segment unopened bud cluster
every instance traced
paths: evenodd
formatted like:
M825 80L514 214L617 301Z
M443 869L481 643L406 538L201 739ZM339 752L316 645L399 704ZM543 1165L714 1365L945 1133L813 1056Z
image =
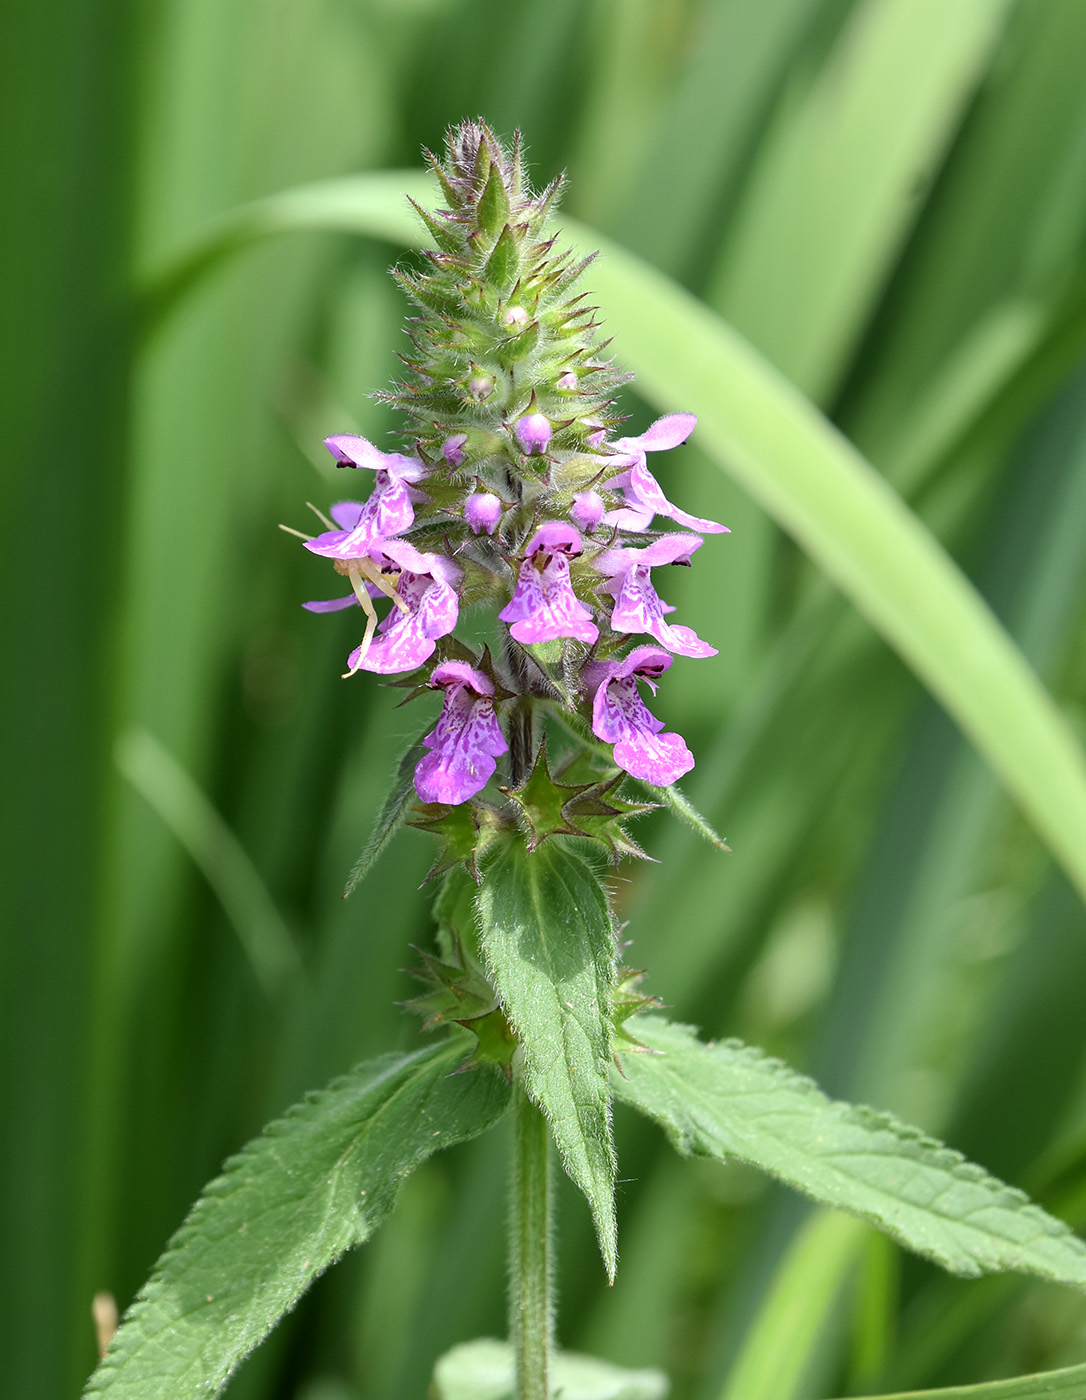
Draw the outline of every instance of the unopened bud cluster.
M443 709L414 775L423 802L460 805L483 790L509 746L503 720L543 699L580 714L597 739L613 746L614 765L655 785L671 784L694 765L684 741L648 712L638 682L653 689L677 656L700 658L716 653L688 627L669 623L652 581L652 569L690 562L704 535L726 527L688 514L667 500L647 465L647 455L681 445L696 424L692 415L670 414L636 437L616 437L613 401L621 376L597 340L594 310L573 287L586 266L542 236L561 182L535 196L524 182L519 143L508 154L482 124L468 123L450 132L445 160L430 158L446 207L433 214L418 210L434 243L423 270L394 273L415 304L407 379L382 397L409 415L409 452L385 452L353 434L326 439L338 466L375 474L367 499L333 504L326 532L304 542L309 551L330 559L351 590L344 597L304 605L319 612L359 606L365 619L361 640L348 657L348 670L394 675L443 691ZM497 610L496 646L478 652L453 637L462 609L489 604ZM656 521L673 521L681 530L662 533Z

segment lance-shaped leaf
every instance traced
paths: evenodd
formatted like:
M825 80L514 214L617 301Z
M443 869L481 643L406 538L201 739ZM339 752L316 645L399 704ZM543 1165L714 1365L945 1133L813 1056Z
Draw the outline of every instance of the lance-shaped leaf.
M813 1082L757 1050L732 1041L706 1046L689 1027L673 1025L661 1018L644 1016L631 1021L631 1034L654 1054L626 1054L612 1080L616 1095L661 1123L682 1152L719 1158L734 1157L761 1168L823 1204L846 1209L874 1223L905 1245L956 1274L973 1277L989 1271L1015 1270L1086 1288L1086 1244L1023 1195L946 1147L887 1114L827 1098Z
M464 1055L460 1038L408 1055L389 1055L366 1063L290 1110L233 1158L200 1198L131 1308L85 1393L114 1400L201 1400L218 1394L241 1359L261 1340L318 1275L350 1247L365 1241L391 1208L403 1178L433 1152L476 1135L501 1117L509 1102L508 1086L499 1072L488 1068L453 1076Z
M549 1119L565 1169L588 1199L608 1274L613 1277L616 1260L614 1202L615 1158L611 1135L608 1071L611 1055L612 1021L611 1003L615 977L615 936L605 892L594 871L556 837L530 854L520 836L511 839L484 872L478 900L481 942L490 975L523 1048L525 1082L529 1092Z
M366 845L351 870L342 896L346 899L366 876L406 818L411 805L416 799L414 784L414 773L416 765L426 752L420 740L412 743L399 760L384 801Z

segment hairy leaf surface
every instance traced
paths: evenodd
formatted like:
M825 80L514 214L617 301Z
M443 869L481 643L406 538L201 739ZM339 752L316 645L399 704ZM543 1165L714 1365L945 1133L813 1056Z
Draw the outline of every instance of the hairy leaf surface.
M615 974L615 937L605 894L598 877L581 858L552 838L530 855L518 837L485 869L478 901L483 949L494 985L521 1040L527 1089L549 1119L566 1171L588 1198L608 1273L613 1276L616 1257L614 1206L615 1158L611 1135L608 1069L611 1053L611 1000Z
M659 1017L641 1016L630 1021L631 1033L654 1054L626 1054L611 1080L617 1096L661 1123L682 1152L719 1158L734 1157L763 1169L821 1203L850 1211L878 1225L907 1247L963 1277L1013 1269L1086 1288L1086 1245L1067 1227L1011 1188L948 1148L887 1114L827 1098L813 1082L755 1049L732 1041L707 1046L689 1027L673 1025Z
M318 1275L351 1246L364 1242L392 1207L401 1180L433 1152L476 1135L502 1116L510 1099L503 1076L488 1069L452 1075L463 1056L463 1044L448 1042L408 1055L389 1055L365 1063L293 1108L227 1163L223 1174L212 1181L165 1252L88 1385L86 1394L117 1400L186 1400L217 1395L240 1360L261 1340Z

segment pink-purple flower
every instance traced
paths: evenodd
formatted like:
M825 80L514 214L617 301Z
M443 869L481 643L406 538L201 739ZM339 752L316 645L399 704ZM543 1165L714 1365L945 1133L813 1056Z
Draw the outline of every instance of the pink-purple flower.
M663 615L675 609L660 599L651 581L651 569L662 565L689 564L691 556L703 543L699 536L677 533L662 536L643 548L617 547L604 552L595 559L594 566L608 578L601 591L611 594L615 600L610 619L612 631L624 633L649 633L670 651L687 657L700 658L717 654L716 649L701 640L691 628L680 625L670 625Z
M585 670L585 680L594 692L592 728L598 738L614 745L614 760L617 766L634 776L658 786L668 786L694 767L694 760L680 734L662 732L665 725L648 711L637 689L637 679L644 680L655 694L657 681L672 664L673 657L656 646L636 647L623 661L591 663Z
M433 655L437 640L453 631L458 620L459 598L456 590L463 572L454 561L438 554L420 552L407 541L391 539L373 542L366 553L336 562L351 584L353 592L341 598L304 603L310 612L327 613L360 604L368 618L364 641L349 655L349 675L360 669L386 674L415 670ZM384 596L391 599L393 606L380 624L372 603Z
M441 451L446 462L450 467L459 468L465 459L464 447L468 440L468 436L465 432L448 436L442 444Z
M427 474L422 461L396 453L383 453L364 438L353 435L337 435L324 441L340 466L371 469L377 473L374 489L365 503L343 502L331 507L332 520L341 528L326 532L306 543L306 548L317 554L332 558L347 559L364 555L373 542L396 536L412 525L414 518L414 505L428 498L414 486Z
M517 642L528 644L568 637L592 643L598 639L599 631L592 619L592 611L575 596L570 579L569 556L581 553L582 539L577 530L566 521L551 521L541 525L527 546L511 601L499 614L500 619L511 624L510 633Z
M476 492L466 498L463 508L464 518L475 535L484 532L489 535L493 533L500 521L503 511L503 503L496 494L489 492Z
M533 412L521 417L514 425L514 434L519 445L526 454L541 453L545 451L552 437L552 427L546 416L538 412Z
M626 506L608 513L604 522L624 530L639 532L649 528L655 515L662 515L691 530L707 533L728 533L727 527L715 522L690 515L668 501L647 466L646 455L648 451L660 451L676 447L685 441L696 424L696 416L689 414L672 414L659 419L638 437L618 439L607 445L613 455L613 465L626 466L626 471L604 483L608 488L622 492Z
M436 726L421 742L430 750L415 767L415 790L422 801L457 805L472 797L486 785L495 769L497 756L507 751L508 747L494 712L494 685L486 674L461 661L448 661L434 668L429 684L444 688L442 712Z
M570 515L577 527L587 533L592 533L604 518L605 506L603 499L597 491L591 489L586 491L573 493Z
M349 669L391 674L414 670L428 660L436 648L436 641L452 632L457 624L459 601L456 589L463 572L452 560L438 554L422 553L405 540L386 540L372 556L384 576L398 572L395 584L397 602L378 626L372 643L355 649L348 659Z

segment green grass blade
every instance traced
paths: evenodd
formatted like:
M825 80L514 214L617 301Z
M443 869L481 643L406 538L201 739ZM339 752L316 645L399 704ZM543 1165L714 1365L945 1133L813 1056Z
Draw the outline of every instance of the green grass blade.
M433 181L419 170L373 172L306 184L235 208L209 226L203 234L164 265L144 276L142 309L145 330L154 330L183 302L191 290L238 251L274 235L312 230L353 233L384 240L399 246L420 244L424 230L404 196L433 204Z
M815 1213L795 1238L734 1364L721 1395L721 1400L791 1400L803 1393L802 1386L828 1319L837 1309L841 1288L856 1259L866 1231L862 1222L836 1212Z
M1081 1400L1086 1393L1086 1364L1060 1370L978 1384L859 1397L854 1400Z
M252 968L268 997L276 998L287 984L302 972L302 961L293 937L255 866L229 826L190 775L155 737L145 730L134 730L120 736L115 755L118 768L172 831L206 878L232 923Z
M870 0L856 7L833 55L803 103L763 146L752 185L708 298L791 379L820 400L837 382L918 209L918 194L940 161L1009 6L1006 0L968 0L948 8L941 0Z
M627 253L609 244L593 272L593 285L624 360L634 368L643 394L670 412L682 405L699 415L700 444L786 528L918 674L974 742L1086 897L1086 762L1083 751L1046 691L993 615L936 540L846 440L797 392L712 312Z

